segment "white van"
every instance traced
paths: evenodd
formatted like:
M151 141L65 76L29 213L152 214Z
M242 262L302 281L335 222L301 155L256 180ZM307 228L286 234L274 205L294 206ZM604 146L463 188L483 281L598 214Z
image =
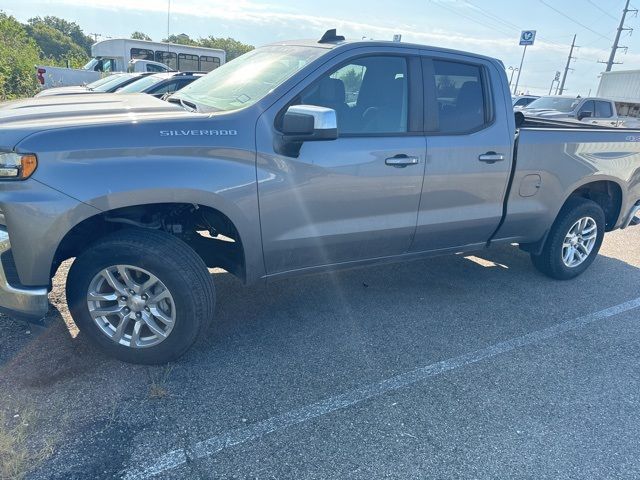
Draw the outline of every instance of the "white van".
M36 66L37 80L43 88L78 85L89 83L98 79L105 73L132 71L145 71L158 72L175 70L186 71L201 71L208 72L225 63L226 55L224 50L167 43L128 39L109 39L95 43L92 47L92 59L81 69L75 69L45 66Z

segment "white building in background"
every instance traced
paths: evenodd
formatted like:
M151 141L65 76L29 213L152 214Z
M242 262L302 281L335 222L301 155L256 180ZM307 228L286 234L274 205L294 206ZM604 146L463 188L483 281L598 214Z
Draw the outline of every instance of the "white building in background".
M624 116L640 117L640 70L627 70L625 71L614 71L602 73L597 93L597 96L610 99L615 102L619 115Z

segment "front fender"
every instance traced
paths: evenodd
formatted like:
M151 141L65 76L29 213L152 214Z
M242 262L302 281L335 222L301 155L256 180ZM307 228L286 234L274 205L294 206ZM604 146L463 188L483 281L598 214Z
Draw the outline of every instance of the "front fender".
M264 276L255 167L255 152L231 148L192 147L188 149L175 147L146 149L142 152L129 149L120 149L86 152L55 152L39 155L39 166L33 178L95 209L90 215L128 206L158 203L193 203L213 208L225 214L234 224L240 235L245 252L247 282L252 282ZM77 218L77 224L86 218Z
M76 225L85 219L100 213L98 209L68 196L37 181L30 179L23 182L3 182L0 186L0 208L3 213L11 244L11 249L21 283L26 286L44 286L49 284L51 267L55 253L64 236Z

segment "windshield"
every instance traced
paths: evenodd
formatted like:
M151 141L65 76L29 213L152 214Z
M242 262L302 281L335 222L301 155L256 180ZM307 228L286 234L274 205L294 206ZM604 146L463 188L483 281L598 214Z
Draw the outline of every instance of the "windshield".
M113 81L113 80L122 76L121 74L116 74L114 75L108 75L100 79L86 85L88 89L92 90L100 86Z
M164 76L160 77L153 75L147 76L135 81L128 85L120 89L119 89L117 93L139 93L144 91L148 88L160 82L166 78Z
M196 104L201 111L231 111L247 107L254 104L305 66L326 52L327 50L315 47L291 46L268 46L253 50L220 67L181 90L174 98L182 99Z
M119 75L115 75L111 77L109 82L106 82L99 86L91 89L94 91L99 92L106 92L115 88L120 84L128 80L135 75L124 74Z
M549 109L567 113L572 111L579 102L581 100L576 98L556 97L543 97L534 101L527 105L526 109Z

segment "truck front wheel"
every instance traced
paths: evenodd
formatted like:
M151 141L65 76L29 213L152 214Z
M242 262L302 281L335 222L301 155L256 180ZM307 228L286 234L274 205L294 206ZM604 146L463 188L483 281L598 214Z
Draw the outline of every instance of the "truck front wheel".
M584 198L579 197L569 199L561 210L550 231L542 251L540 255L531 255L532 262L539 271L553 278L563 280L574 278L584 272L590 265L597 255L603 240L605 231L605 216L601 207L595 202Z
M78 328L108 354L126 362L148 364L158 364L174 360L187 350L213 318L215 303L215 292L212 279L202 259L184 242L168 234L154 230L126 229L117 232L99 241L76 258L69 272L66 288L69 309Z

